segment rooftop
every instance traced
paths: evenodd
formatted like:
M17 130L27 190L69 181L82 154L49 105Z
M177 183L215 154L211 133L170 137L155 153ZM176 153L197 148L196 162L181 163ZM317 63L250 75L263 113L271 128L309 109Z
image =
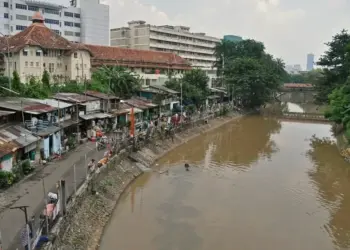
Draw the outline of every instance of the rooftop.
M17 111L22 111L29 114L33 114L35 115L44 113L49 112L55 110L55 108L49 105L45 104L43 104L34 99L20 98L1 98L0 101L0 108L12 110Z
M83 103L91 101L95 101L99 99L98 98L89 96L88 95L84 95L75 93L58 93L54 95L54 99L59 100L61 100L70 103Z
M132 49L116 47L109 46L91 45L85 45L94 56L91 63L96 65L102 62L111 62L117 65L132 67L147 67L149 66L163 68L190 69L191 67L189 63L184 59L176 54L165 52L142 50Z
M119 97L117 97L112 94L107 94L96 91L85 91L84 93L89 96L95 97L100 99L107 100L112 100L119 99Z
M160 92L171 94L179 94L179 92L173 90L161 85L151 85L153 84L149 85L148 87L144 88L144 90L150 89L154 89Z
M42 104L45 104L53 107L57 109L62 109L67 108L73 106L73 104L53 99L29 99L28 97L28 100L30 100L38 102Z

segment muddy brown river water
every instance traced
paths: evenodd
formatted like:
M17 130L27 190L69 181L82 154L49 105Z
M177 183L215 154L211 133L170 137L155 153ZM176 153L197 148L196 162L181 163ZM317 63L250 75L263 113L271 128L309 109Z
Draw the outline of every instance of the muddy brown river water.
M156 168L169 170L168 175L155 172L145 174L135 181L125 192L115 210L103 236L100 249L105 250L117 249L122 250L293 250L329 250L350 248L350 164L345 162L341 157L336 146L330 141L311 140L314 134L320 139L327 137L334 141L330 129L330 125L293 122L287 122L255 116L250 116L236 120L186 143L159 160ZM189 172L185 171L183 165L186 161L192 166Z

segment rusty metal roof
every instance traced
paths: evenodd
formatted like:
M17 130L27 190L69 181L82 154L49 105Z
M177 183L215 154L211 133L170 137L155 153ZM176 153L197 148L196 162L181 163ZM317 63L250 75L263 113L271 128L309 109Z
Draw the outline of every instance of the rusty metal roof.
M24 128L19 125L13 125L4 128L0 130L0 140L3 141L12 141L20 147L25 147L33 143L38 141L40 138L33 135L32 134L31 132Z
M8 154L15 152L19 147L14 141L8 141L0 139L0 157L1 157Z
M45 113L55 110L55 108L49 105L45 104L43 104L35 100L24 98L1 98L0 101L0 108L2 108L17 111L22 111L29 114L35 114L33 115Z
M98 98L87 95L85 95L74 93L58 93L54 95L54 99L61 100L70 103L86 103L86 102L99 100Z
M95 97L101 99L106 100L119 99L119 97L117 97L111 94L107 94L96 91L85 91L84 93L89 96Z

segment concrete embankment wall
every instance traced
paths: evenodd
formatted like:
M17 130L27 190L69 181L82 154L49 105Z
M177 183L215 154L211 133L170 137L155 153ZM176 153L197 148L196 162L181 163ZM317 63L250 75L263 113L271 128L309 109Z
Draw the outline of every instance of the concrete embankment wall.
M125 150L112 158L108 165L98 176L94 182L94 189L97 193L92 195L91 188L91 184L83 186L68 211L66 216L61 220L53 231L56 236L56 240L45 249L76 250L93 250L98 249L100 240L105 226L109 220L121 194L132 181L143 173L144 167L149 167L159 158L171 150L204 132L211 130L231 121L240 116L236 115L234 116L216 118L211 120L206 124L202 123L196 127L188 129L175 135L174 140L168 139L147 144L140 150L136 152L131 152L131 150Z

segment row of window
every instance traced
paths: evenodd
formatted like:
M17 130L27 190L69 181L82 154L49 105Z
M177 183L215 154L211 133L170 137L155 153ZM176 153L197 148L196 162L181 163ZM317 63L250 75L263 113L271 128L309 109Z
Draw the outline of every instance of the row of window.
M64 34L66 36L73 36L80 37L81 33L80 35L80 32L65 31Z
M30 62L26 61L25 62L25 67L40 67L40 63L39 62L35 62L35 65L33 61ZM49 68L49 72L53 72L55 67L55 63L48 63ZM76 64L76 69L80 69L84 68L85 69L87 68L87 64ZM57 63L56 66L57 69L59 69L63 68L63 64L61 63ZM66 65L65 64L65 68L66 72L68 70L68 66ZM43 63L43 67L46 67L46 65L47 64Z
M39 7L35 6L20 4L16 3L15 5L16 9L20 9L34 11L39 11ZM42 12L50 14L61 15L61 14L58 10L46 8L42 10L44 11ZM64 16L69 17L81 18L79 13L65 12L64 11ZM8 2L4 2L4 5L2 5L6 8L9 8L9 4ZM10 7L12 10L12 5Z
M76 27L80 28L80 26L81 28L80 23L76 23L65 21L64 24L66 26L72 27Z
M64 16L69 17L71 17L80 18L80 14L79 13L65 12L64 11Z

